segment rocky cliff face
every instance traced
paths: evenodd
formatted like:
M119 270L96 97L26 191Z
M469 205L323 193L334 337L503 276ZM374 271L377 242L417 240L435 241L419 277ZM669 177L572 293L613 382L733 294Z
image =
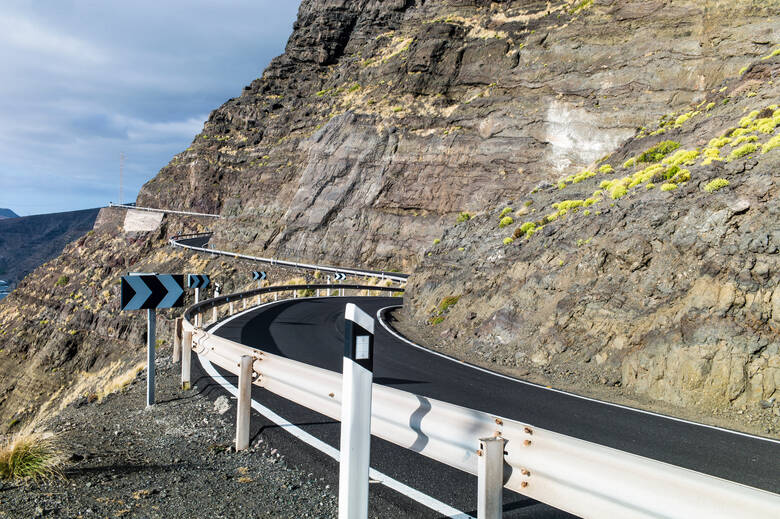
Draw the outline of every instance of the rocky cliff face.
M215 225L217 247L313 261L412 271L405 324L462 356L587 390L592 382L618 383L631 396L714 409L734 404L754 407L773 396L776 264L776 150L702 164L715 147L723 159L746 144L765 145L777 132L751 128L756 120L773 119L776 99L778 1L629 1L304 0L285 53L239 95L213 112L196 139L141 190L139 205L220 212L226 218ZM754 109L760 111L746 124L751 131L717 147L709 139L730 135ZM680 147L665 154L650 153L631 167L622 164L668 139ZM701 188L717 177L730 184L711 194ZM678 151L698 151L695 159L678 156L674 165L661 162ZM498 213L508 206L513 223L498 229ZM538 231L519 230L511 245L502 244L526 220ZM454 226L462 211L475 218ZM622 179L644 171L642 183ZM580 175L588 167L597 175Z
M583 391L583 382L623 387L622 395L694 409L752 411L763 417L751 417L767 432L777 431L777 414L770 410L780 388L780 305L780 255L780 138L776 129L780 124L780 85L776 85L780 63L767 60L752 65L738 78L715 90L691 109L665 117L586 170L573 170L555 184L544 184L499 208L447 229L412 277L405 307L407 319L419 326L408 330L476 362Z

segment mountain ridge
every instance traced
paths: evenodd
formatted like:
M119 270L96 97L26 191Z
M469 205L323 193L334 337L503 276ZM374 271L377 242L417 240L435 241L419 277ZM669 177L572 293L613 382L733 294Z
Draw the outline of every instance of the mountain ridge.
M17 214L10 209L6 208L0 208L0 219L13 218L17 218L18 216Z

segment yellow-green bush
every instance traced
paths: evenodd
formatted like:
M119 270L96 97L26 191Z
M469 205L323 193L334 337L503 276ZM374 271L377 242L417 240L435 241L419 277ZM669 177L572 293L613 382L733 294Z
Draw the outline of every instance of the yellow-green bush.
M734 160L745 156L756 151L758 148L756 144L752 143L747 143L735 149L729 154L729 160Z
M778 134L762 145L762 151L761 149L762 154L766 153L776 148L780 147L780 134Z
M728 180L721 178L716 178L711 181L705 185L704 190L709 193L713 192L728 186L729 184Z

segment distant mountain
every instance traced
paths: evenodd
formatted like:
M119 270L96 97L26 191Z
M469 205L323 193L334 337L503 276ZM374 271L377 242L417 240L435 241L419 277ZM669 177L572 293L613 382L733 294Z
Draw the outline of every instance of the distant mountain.
M0 208L0 219L13 218L18 218L18 215L11 210L6 208Z
M100 209L93 209L19 217L7 209L2 209L15 216L0 219L0 279L15 285L28 273L47 261L59 255L62 251L65 245L92 229L98 213Z

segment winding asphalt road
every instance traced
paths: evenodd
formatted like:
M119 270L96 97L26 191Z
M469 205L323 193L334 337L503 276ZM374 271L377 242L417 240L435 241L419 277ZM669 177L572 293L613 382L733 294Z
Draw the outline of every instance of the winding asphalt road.
M495 414L596 443L770 491L780 494L780 443L680 421L580 398L488 373L414 347L388 333L382 326L376 326L374 382L418 394ZM345 304L352 301L373 316L382 308L401 304L401 299L383 297L312 298L280 302L250 311L222 326L216 334L243 344L334 371L341 371ZM372 438L371 465L375 468L410 486L472 515L476 507L476 478L376 438ZM253 398L327 443L338 448L339 423L256 387ZM253 435L268 436L273 445L282 444L286 456L293 452L292 461L311 468L313 459L316 471L333 481L335 463L305 447L297 440L253 416ZM571 516L505 490L505 517L529 517L546 518ZM410 517L430 517L435 514L412 501L371 485L372 499L390 500Z

